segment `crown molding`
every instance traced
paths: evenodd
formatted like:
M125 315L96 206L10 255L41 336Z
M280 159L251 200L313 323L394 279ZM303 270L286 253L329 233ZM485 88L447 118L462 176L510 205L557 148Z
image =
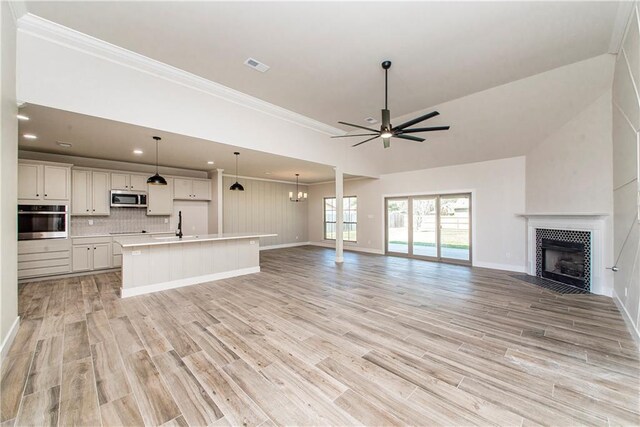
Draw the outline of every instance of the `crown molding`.
M324 134L334 136L346 134L342 130L267 102L188 72L96 38L29 13L17 20L18 31L131 68L208 94L224 100Z

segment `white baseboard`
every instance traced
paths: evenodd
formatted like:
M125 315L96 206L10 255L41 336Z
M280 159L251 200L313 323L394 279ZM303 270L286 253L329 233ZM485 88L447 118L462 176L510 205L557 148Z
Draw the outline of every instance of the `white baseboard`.
M525 266L520 266L496 263L478 262L473 261L472 264L473 267L478 267L499 270L516 272L523 273L527 272Z
M261 246L259 249L260 251L265 250L279 249L286 248L296 247L309 245L311 243L307 241L308 242L300 242L290 243L275 245L265 246Z
M20 322L20 317L18 316L14 321L7 335L3 341L0 350L0 361L4 361L5 358L14 340L19 328Z
M622 316L629 331L637 346L640 348L640 331L637 326L632 320L630 315L622 301L619 297L614 289L612 292L612 297L618 308Z
M121 288L121 297L125 298L145 294L171 289L209 282L219 280L260 272L260 266L252 267L230 271L199 276L176 280L143 286L130 288Z
M344 248L345 251L349 251L367 253L380 255L384 255L384 251L382 250L370 248L361 248L363 247L345 245ZM309 245L335 249L335 244L331 243L323 242L308 242Z

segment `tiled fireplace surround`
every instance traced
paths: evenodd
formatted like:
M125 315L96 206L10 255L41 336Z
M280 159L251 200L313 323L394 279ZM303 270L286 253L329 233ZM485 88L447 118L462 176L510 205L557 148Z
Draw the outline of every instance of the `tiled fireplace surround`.
M538 264L537 239L541 233L537 230L557 230L589 232L591 237L590 246L590 292L598 294L610 296L611 292L610 285L605 282L605 268L604 247L606 240L605 214L525 214L527 221L527 275L537 276L539 272ZM583 233L560 233L561 236L580 235Z

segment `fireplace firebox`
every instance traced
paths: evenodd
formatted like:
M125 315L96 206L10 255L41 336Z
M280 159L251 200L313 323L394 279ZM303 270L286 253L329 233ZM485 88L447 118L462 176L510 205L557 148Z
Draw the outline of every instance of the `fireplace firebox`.
M542 255L542 277L564 283L581 288L585 288L585 244L577 242L570 242L543 238L541 243Z

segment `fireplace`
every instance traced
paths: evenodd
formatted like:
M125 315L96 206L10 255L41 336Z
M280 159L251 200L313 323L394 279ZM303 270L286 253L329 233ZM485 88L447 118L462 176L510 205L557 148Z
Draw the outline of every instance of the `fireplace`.
M547 229L536 229L536 276L562 283L589 291L591 283L591 233L587 231Z

